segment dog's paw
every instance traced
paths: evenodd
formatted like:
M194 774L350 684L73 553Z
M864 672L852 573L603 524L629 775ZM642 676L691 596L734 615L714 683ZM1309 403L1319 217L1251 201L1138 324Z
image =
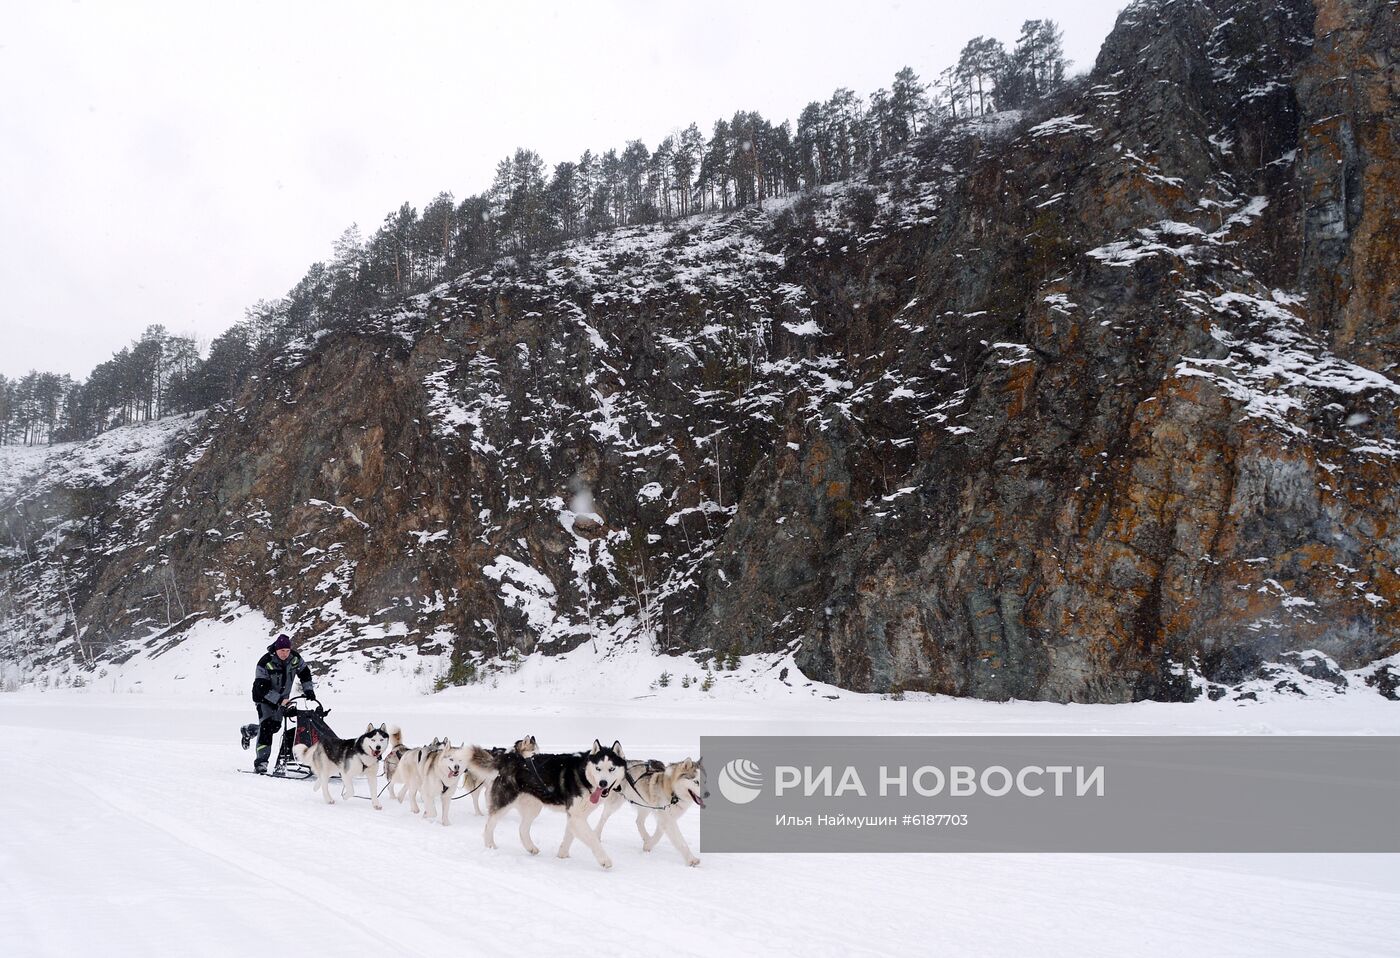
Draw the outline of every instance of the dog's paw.
M527 846L526 849L529 854L533 856L538 855L540 851L539 847L533 846Z
M642 848L643 851L648 853L653 850L654 844L651 842L645 842Z
M687 865L691 867L696 867L700 865L700 859L697 857L692 857L687 860Z
M606 870L610 870L613 866L613 861L609 858L605 858L599 862L599 863L602 868Z
M570 855L568 850L561 848L557 853L557 858L562 859L568 859Z
M372 807L376 810L383 810L383 805L377 802L372 803Z

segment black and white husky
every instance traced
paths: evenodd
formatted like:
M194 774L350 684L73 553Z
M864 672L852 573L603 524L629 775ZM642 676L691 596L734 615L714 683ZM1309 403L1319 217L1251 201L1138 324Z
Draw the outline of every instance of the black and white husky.
M294 748L295 758L309 765L317 777L317 783L327 803L334 804L328 785L333 776L339 774L342 779L342 797L348 799L354 796L353 782L356 777L365 776L368 781L373 808L382 809L378 796L377 764L389 749L390 735L383 723L377 728L369 724L365 733L354 739L324 738L309 747L299 742Z
M701 860L691 851L676 823L693 805L704 809L707 796L707 775L702 760L687 759L667 765L657 761L628 762L623 782L608 797L595 831L601 841L603 829L608 819L626 803L632 803L637 809L636 826L643 841L643 851L651 851L664 833L689 866L698 866ZM561 858L566 855L572 838L566 834L560 850ZM648 831L647 822L652 815L659 821L655 834Z
M467 765L476 777L491 780L484 840L486 848L496 848L494 833L499 818L512 807L519 812L521 820L519 833L523 846L533 856L540 851L530 838L530 826L545 806L557 808L567 813L567 831L590 848L602 868L611 868L613 864L588 821L588 814L622 782L625 761L620 744L616 741L609 749L596 740L589 751L570 754L542 754L526 757L513 751L496 754L476 746L471 747Z

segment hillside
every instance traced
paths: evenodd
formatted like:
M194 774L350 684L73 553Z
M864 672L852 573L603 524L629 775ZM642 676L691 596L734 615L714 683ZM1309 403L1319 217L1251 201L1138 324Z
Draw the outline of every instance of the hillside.
M339 331L293 344L228 409L121 431L17 465L0 465L0 656L22 675L63 666L88 672L178 645L200 621L257 613L304 641L318 659L370 667L422 656L447 683L471 681L537 653L623 649L735 661L853 690L1092 702L1215 697L1306 685L1395 695L1400 675L1400 384L1399 153L1395 146L1397 17L1384 0L1143 2L1125 10L1090 74L1031 111L935 128L868 178L736 213L613 231L529 261L503 260Z

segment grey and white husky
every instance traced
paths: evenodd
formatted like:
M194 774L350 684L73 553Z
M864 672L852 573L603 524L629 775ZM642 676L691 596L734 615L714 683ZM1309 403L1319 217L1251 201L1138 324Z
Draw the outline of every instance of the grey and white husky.
M309 747L300 743L293 747L296 759L309 765L317 777L317 783L328 804L335 804L328 787L330 779L338 773L342 779L342 797L348 799L354 796L353 786L354 778L367 777L373 808L382 809L378 796L378 763L388 750L391 736L383 723L377 728L370 723L363 734L354 739L324 738Z
M440 805L442 826L450 825L449 817L451 801L465 768L468 751L468 746L454 747L448 739L443 739L441 747L430 751L419 761L415 762L412 780L405 783L405 789L415 791L412 807L416 812L417 798L421 797L424 803L423 814L427 820L435 819Z
M421 768L428 758L443 747L443 740L435 737L430 744L413 748L407 748L399 755L389 780L391 787L391 795L401 803L407 798L411 798L410 807L413 814L420 814L420 809L418 803Z
M627 802L633 804L637 809L636 826L643 841L643 851L651 851L664 833L689 866L698 866L701 860L691 850L678 828L678 821L692 806L705 807L705 800L709 795L703 760L685 760L669 764L653 761L628 763L623 782L607 799L595 832L600 840L606 821ZM572 838L566 834L560 850L561 857L566 856ZM647 821L653 815L659 822L653 834L648 830Z
M398 725L389 727L389 747L383 758L383 770L386 781L392 782L399 763L406 752L410 750L404 743L401 729Z
M496 848L494 833L499 818L511 808L517 809L521 819L519 833L522 844L531 855L540 851L530 838L530 826L543 808L554 807L566 813L568 831L590 848L602 868L611 868L613 864L588 821L588 814L622 782L625 762L620 743L615 742L609 749L596 740L589 751L570 754L538 754L527 758L513 751L496 754L476 746L471 746L468 767L476 777L491 780L484 840L486 848Z

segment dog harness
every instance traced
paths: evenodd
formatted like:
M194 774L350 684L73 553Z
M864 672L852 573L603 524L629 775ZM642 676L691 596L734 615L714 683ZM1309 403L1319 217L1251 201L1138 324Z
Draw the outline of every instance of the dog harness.
M647 770L635 781L624 765L624 776L637 795L641 795L637 781L660 773L665 767L653 767L654 763L649 761ZM680 799L673 788L668 805L657 806L635 801L627 797L628 802L636 806L657 810L662 810L680 803Z

